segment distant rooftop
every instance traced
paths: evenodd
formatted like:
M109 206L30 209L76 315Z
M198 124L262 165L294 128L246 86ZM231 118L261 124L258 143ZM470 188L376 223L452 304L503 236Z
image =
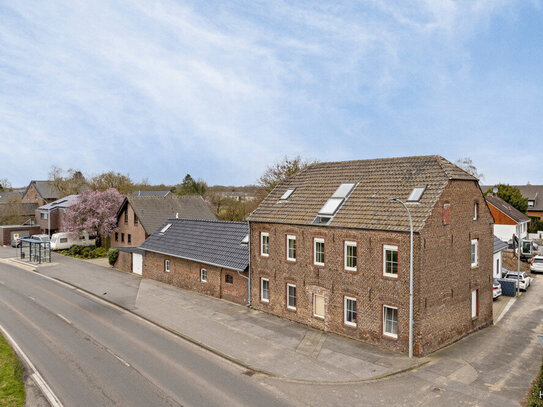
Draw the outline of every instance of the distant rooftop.
M143 190L133 191L132 195L139 196L160 196L164 197L171 193L170 191L157 191Z

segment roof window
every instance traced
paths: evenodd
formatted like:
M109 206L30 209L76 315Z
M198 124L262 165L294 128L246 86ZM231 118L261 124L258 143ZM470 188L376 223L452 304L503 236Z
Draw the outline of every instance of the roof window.
M170 228L172 224L170 223L166 225L161 229L160 233L164 233L165 232Z
M346 198L350 193L356 184L354 183L342 183L337 189L332 196L332 198Z
M407 202L419 202L424 192L425 192L426 186L416 186L412 191L407 200Z
M334 193L327 201L318 213L319 220L316 219L317 223L326 223L330 221L332 216L334 216L341 206L346 200L356 185L355 183L342 183L336 190Z
M287 200L292 194L295 190L295 188L290 188L285 191L285 192L280 198L280 200Z
M242 239L241 244L247 245L249 242L249 234L248 234Z

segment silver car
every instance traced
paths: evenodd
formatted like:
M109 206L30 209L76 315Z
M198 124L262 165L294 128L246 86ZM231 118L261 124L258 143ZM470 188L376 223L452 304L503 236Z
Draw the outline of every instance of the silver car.
M530 271L534 273L540 272L543 273L543 256L535 256L532 260L530 266Z

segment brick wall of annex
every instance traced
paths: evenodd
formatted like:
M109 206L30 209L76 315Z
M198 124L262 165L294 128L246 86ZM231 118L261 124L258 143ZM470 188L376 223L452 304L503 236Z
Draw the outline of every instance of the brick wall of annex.
M409 282L409 234L312 226L301 226L259 223L251 223L251 242L252 306L257 309L268 312L321 329L379 345L392 350L406 352L408 348ZM383 245L391 245L398 246L398 279L390 279L383 277L382 272ZM392 339L382 334L382 309L384 304L398 307L398 339ZM344 271L344 242L346 241L357 241L357 272ZM344 324L344 296L357 298L357 327L352 327ZM321 267L313 265L313 238L325 238L325 266ZM297 261L293 263L286 261L286 235L296 235L297 247ZM297 290L297 309L293 311L286 308L286 283L296 284ZM325 299L325 319L313 316L313 294L323 295ZM268 278L270 287L270 303L260 301L260 277ZM269 232L269 257L261 257L260 252L260 232Z
M415 325L415 331L423 348L418 350L426 354L455 341L472 331L486 326L492 323L493 228L493 218L477 184L471 181L454 181L449 183L421 233L422 256L420 267L424 272L419 291L415 293L415 299L418 303L422 318ZM471 313L471 291L479 289L478 316L472 320ZM478 266L472 269L471 264L471 239L478 239ZM446 202L451 204L451 215L449 225L443 225L443 206ZM478 203L478 217L474 220L474 203Z
M241 304L247 304L247 279L242 277L235 271L210 265L151 252L147 252L143 258L143 277L152 279L176 286L177 287L194 291L215 297L224 299ZM200 272L202 268L207 270L207 282L200 281ZM170 260L170 272L166 272L164 264L166 259ZM226 282L227 275L232 276L233 282L232 284Z
M127 204L126 208L120 215L118 222L118 227L117 231L118 235L118 240L115 240L115 231L110 238L112 247L136 247L141 245L145 241L148 236L146 235L145 230L139 221L135 225L134 218L134 212L130 204ZM128 220L125 224L125 212L128 211ZM128 243L128 234L131 234L131 243ZM124 232L124 242L122 242L122 235Z
M127 272L132 272L132 255L131 253L119 251L119 255L117 260L114 266L116 269Z

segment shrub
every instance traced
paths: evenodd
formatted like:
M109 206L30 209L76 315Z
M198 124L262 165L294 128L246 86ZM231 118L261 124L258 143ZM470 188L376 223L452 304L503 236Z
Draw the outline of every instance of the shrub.
M109 265L114 266L114 265L117 260L119 255L119 251L116 249L109 249L108 254Z
M93 251L95 257L105 257L108 255L108 251L103 247L98 247Z
M68 251L69 256L73 256L80 255L84 247L79 245L72 245Z

